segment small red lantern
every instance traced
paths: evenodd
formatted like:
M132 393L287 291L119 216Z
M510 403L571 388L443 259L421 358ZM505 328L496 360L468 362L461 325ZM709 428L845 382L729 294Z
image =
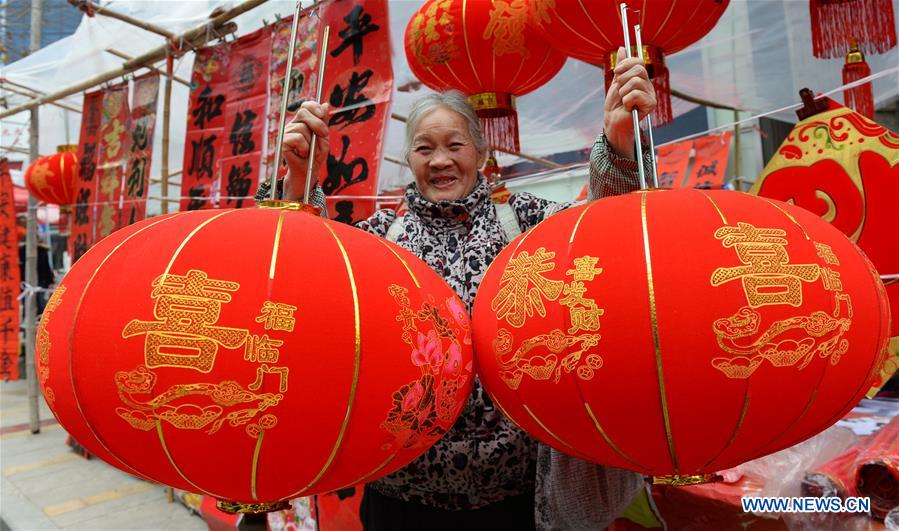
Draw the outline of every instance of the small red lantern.
M78 170L78 164L76 152L78 145L62 145L57 148L58 153L40 158L27 169L24 177L25 183L30 193L40 200L48 204L69 205L73 203L75 191L74 182L75 176Z
M710 474L794 444L826 428L851 409L865 393L883 362L890 321L884 288L871 264L845 236L816 216L797 207L736 192L679 189L667 191L646 191L606 199L557 214L511 243L492 263L479 289L474 306L473 332L481 379L497 406L530 434L561 451L595 462L680 481L703 481Z
M640 11L633 21L641 25L641 40L644 46L644 56L658 99L658 105L653 114L653 125L662 126L673 120L671 107L669 77L664 58L696 42L713 28L729 4L729 0L671 0L664 2L646 2L642 0L625 0L630 9ZM588 2L545 0L529 0L528 6L532 24L551 45L567 55L598 66L603 65L606 70L606 90L611 84L618 48L624 45L619 6L622 0L595 0Z
M524 2L448 0L428 0L414 15L406 29L405 38L406 57L415 77L434 90L458 89L467 95L481 120L486 140L493 146L508 152L520 152L515 98L530 92L546 83L563 67L566 57L551 47L528 23L527 7Z
M51 298L38 332L38 375L45 398L62 425L92 453L125 470L157 482L218 498L226 511L268 511L295 497L328 491L374 479L406 465L442 436L452 425L470 393L473 369L466 311L454 293L426 264L392 243L306 212L274 208L188 212L150 219L117 231L90 250L72 269Z

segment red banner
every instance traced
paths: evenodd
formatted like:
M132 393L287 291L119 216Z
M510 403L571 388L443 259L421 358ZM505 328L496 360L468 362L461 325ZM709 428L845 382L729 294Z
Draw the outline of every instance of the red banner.
M129 225L146 217L146 199L153 147L159 86L159 74L154 72L137 78L134 83L133 102L129 140L130 149L123 193L122 225Z
M226 98L225 125L227 134L220 160L220 189L218 207L229 208L254 205L250 200L258 187L264 143L268 93L268 85L271 45L271 28L265 27L239 39L231 48L228 72L230 83Z
M288 104L288 120L304 101L314 98L318 79L316 44L319 38L319 17L306 15L300 21L297 30L297 39L290 78ZM267 132L268 133L265 163L266 167L266 179L270 179L274 165L274 160L280 116L280 109L286 71L293 15L272 25L272 50L270 60L270 98ZM279 178L283 178L286 171L286 165L279 173Z
M374 199L347 199L346 196L376 196L383 137L387 122L393 83L387 0L337 0L323 8L322 23L331 27L327 65L323 87L322 101L330 102L333 111L329 123L331 131L329 155L325 175L320 181L326 195L342 197L327 200L331 218L346 222L355 222L366 218L374 212Z
M19 328L20 313L18 297L19 291L19 260L13 187L7 159L0 157L0 378L7 380L19 380L18 362L19 358Z
M181 210L194 210L212 207L211 199L213 187L219 182L221 150L226 141L225 122L226 101L229 85L230 44L222 43L215 46L203 48L197 51L191 81L191 91L187 121L185 145L181 178Z
M730 141L732 132L728 131L721 135L713 135L694 139L695 158L692 169L686 179L684 186L689 188L718 189L723 189L730 150Z
M78 151L79 168L76 178L76 196L69 239L69 254L73 264L89 249L93 242L93 229L94 211L96 198L94 177L96 173L98 144L102 115L103 91L85 93L84 99Z
M656 165L660 188L674 188L683 187L694 143L692 139L662 146L658 148Z
M109 235L121 226L121 201L124 170L129 145L130 116L128 98L128 84L124 83L105 89L103 96L103 111L99 143L96 182L97 214L94 243Z

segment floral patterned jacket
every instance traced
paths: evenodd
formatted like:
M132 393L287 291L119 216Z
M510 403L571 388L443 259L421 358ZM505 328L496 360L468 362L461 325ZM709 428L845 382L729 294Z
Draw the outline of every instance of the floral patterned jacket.
M453 428L422 456L405 467L372 483L372 487L383 495L448 510L467 510L479 508L509 497L534 494L537 457L537 443L500 414L477 380L469 401ZM490 187L481 175L473 192L461 200L433 203L424 198L413 183L408 186L405 197L409 210L396 243L422 259L452 287L470 312L474 297L488 266L508 242L491 200ZM630 192L637 188L636 162L618 157L611 152L603 135L599 135L591 155L590 182L590 199ZM555 203L524 192L510 195L509 202L517 217L522 232L532 228L548 216L569 207L573 203ZM381 210L355 226L383 238L397 215L393 210ZM265 185L257 195L257 199L267 197ZM538 510L548 504L538 498ZM312 199L314 203L325 203L321 197ZM540 452L551 450L545 446Z

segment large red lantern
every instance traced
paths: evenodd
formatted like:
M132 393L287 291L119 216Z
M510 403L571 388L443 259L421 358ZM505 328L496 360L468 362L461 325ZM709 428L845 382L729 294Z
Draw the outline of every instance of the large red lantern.
M405 47L407 60L415 76L433 90L457 89L468 95L482 123L486 140L493 146L506 151L520 151L515 97L523 95L545 84L563 67L566 57L551 47L528 23L527 7L523 1L428 0L413 16L405 31Z
M644 55L658 98L658 105L653 114L653 124L658 127L673 120L670 97L669 73L665 63L665 57L683 49L700 39L713 28L729 4L729 0L672 0L647 2L643 0L625 0L631 10L640 10L630 21L641 26L641 41L644 46ZM619 5L623 0L566 1L562 0L529 0L528 5L532 24L551 45L567 55L598 66L603 65L606 70L606 90L611 83L618 48L624 45Z
M822 217L859 245L880 273L894 276L884 281L894 317L899 315L899 244L899 211L896 206L899 202L899 135L827 98L827 109L798 122L767 165L750 192L769 198L790 202ZM892 361L887 365L875 387L884 385L899 365L899 318L893 318L891 333Z
M24 178L26 186L31 194L41 201L49 204L66 205L72 204L75 199L75 190L74 181L78 168L76 145L65 145L57 147L58 153L39 158L26 170Z
M493 262L480 287L474 305L473 334L480 376L491 397L508 416L534 436L557 449L588 460L679 481L702 481L709 474L803 441L836 421L860 400L883 362L890 316L881 282L870 263L845 236L815 215L794 206L735 192L680 189L667 191L647 191L605 199L555 215L511 243Z
M96 245L72 268L49 303L38 333L38 375L45 398L62 425L90 452L127 471L163 484L216 497L230 511L268 511L297 496L330 491L376 478L400 468L422 453L451 427L471 391L473 369L466 311L451 289L422 261L395 245L354 228L296 210L269 208L191 212L150 219L120 230Z

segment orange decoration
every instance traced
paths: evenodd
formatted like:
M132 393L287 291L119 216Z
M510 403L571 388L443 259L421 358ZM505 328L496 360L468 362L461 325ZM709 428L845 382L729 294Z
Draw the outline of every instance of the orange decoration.
M93 454L131 473L164 484L253 507L223 505L228 511L277 509L277 502L369 481L400 468L425 451L450 428L470 395L473 373L468 317L456 295L425 263L394 244L311 213L284 208L195 211L148 219L117 231L91 249L72 268L50 300L38 332L38 368L42 392L61 425Z
M24 178L28 191L39 200L49 204L70 205L75 201L75 179L78 169L78 162L76 152L77 146L64 145L57 148L60 152L40 158L26 170Z
M629 17L630 24L641 24L641 40L645 49L644 55L658 98L658 105L653 114L653 125L662 126L672 121L669 76L664 58L699 40L713 28L729 4L729 0L668 0L664 1L626 0L629 8L638 12ZM528 6L532 25L551 45L567 55L598 66L603 65L606 70L606 90L610 86L618 48L624 45L619 5L622 0L595 0L588 2L564 0L528 0Z
M828 110L800 121L786 138L753 187L751 193L766 197L794 203L830 222L857 244L871 260L879 273L894 276L884 281L894 316L899 314L899 263L899 236L896 231L899 221L899 135L827 98ZM892 321L891 359L874 387L879 389L899 366L899 317Z
M889 325L889 311L882 283L864 255L838 230L801 208L736 192L681 189L640 192L606 199L561 212L512 242L493 262L480 286L474 305L473 333L480 378L497 406L532 435L559 450L589 461L688 482L798 443L832 425L861 399L883 364Z
M507 151L520 151L515 98L546 84L562 67L567 57L554 49L529 25L526 0L428 0L413 16L405 31L405 47L407 60L415 76L433 90L457 89L468 95L481 121L487 142L492 146Z

